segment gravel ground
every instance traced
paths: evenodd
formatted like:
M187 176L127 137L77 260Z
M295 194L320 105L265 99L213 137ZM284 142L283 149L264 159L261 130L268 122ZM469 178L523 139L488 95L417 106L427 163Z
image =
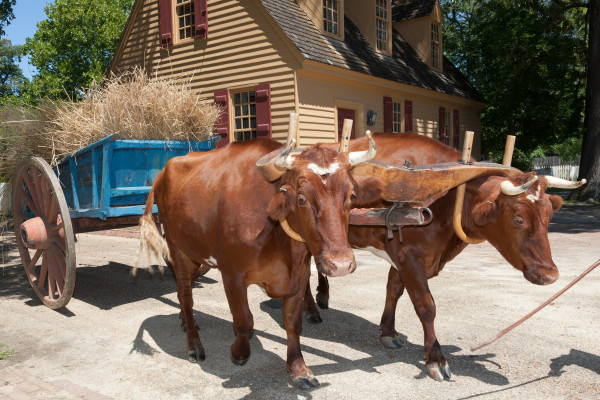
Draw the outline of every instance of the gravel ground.
M379 319L383 306L388 265L366 252L356 252L358 270L350 276L331 279L330 309L321 311L324 322L316 326L304 323L301 347L306 361L322 385L308 392L292 388L285 367L286 343L279 303L268 299L259 288L250 287L249 299L256 326L250 361L241 368L229 362L229 348L233 340L231 317L218 271L212 270L198 281L194 291L195 315L208 359L199 365L186 361L185 335L179 328L176 285L171 272L161 277L143 272L136 279L130 275L138 243L137 239L89 234L78 234L75 296L64 310L52 311L41 304L28 284L10 235L2 237L0 273L0 342L15 353L0 362L0 398L40 398L187 399L202 397L232 399L412 399L423 398L450 399L600 399L600 342L596 334L600 329L600 268L528 321L492 345L472 353L469 348L488 339L547 299L600 258L600 206L580 204L562 207L550 227L550 238L554 259L562 274L555 284L544 287L531 285L488 244L471 245L429 283L437 305L436 331L453 373L451 382L435 382L424 373L422 328L406 294L401 298L397 315L397 329L403 336L403 349L388 350L379 343ZM82 390L54 390L62 381ZM316 275L312 274L311 283L316 288Z

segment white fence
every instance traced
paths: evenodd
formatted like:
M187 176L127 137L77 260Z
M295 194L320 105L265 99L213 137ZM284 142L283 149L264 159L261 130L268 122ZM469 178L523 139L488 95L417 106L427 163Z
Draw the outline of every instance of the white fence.
M580 156L577 160L569 161L568 163L564 163L558 156L552 156L543 158L539 157L532 160L533 168L537 173L539 175L549 175L568 180L576 181L579 173L579 166Z

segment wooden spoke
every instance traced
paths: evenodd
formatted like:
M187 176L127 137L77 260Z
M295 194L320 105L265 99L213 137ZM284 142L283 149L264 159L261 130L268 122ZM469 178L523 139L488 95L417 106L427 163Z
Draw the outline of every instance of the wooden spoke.
M65 279L65 275L66 263L64 258L55 247L52 247L49 249L54 258L54 264L55 278L56 286L58 290L59 296L61 296L63 291Z
M48 269L49 255L47 251L44 251L43 257L42 259L42 263L38 279L37 286L39 289L43 289L45 285L46 278L48 271Z
M34 186L34 190L36 191L38 202L35 203L39 205L39 211L42 212L45 210L45 204L46 200L43 191L42 193L41 181L42 179L40 175L41 175L37 168L32 168L31 170L32 178Z
M53 261L51 254L48 254L50 259L49 258L48 265L48 272L47 276L48 286L48 297L52 300L54 300L54 297L56 289L55 285L56 277L56 266Z
M48 181L45 179L41 179L41 188L40 192L42 198L44 202L44 206L42 210L41 211L43 212L43 216L47 219L49 214L52 201L52 195L50 190L48 186Z
M21 199L25 202L27 206L35 216L39 216L41 214L40 213L37 207L34 203L34 202L29 196L22 188L21 191Z
M33 269L38 261L44 250L38 249L35 253L33 258L31 260L27 266L28 269Z
M39 204L39 197L36 190L35 191L35 186L27 170L23 174L23 180L33 201L35 204Z
M66 250L64 240L60 235L57 234L52 236L56 240L53 240L53 243L61 250L63 255L66 254Z
M54 194L51 199L51 203L47 216L48 223L52 224L56 224L58 216L59 212L59 206L56 194Z

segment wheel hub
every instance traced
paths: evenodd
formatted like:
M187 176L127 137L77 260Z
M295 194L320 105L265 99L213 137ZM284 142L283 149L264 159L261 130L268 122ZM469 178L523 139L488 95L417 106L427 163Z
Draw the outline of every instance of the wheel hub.
M41 217L35 217L23 222L20 229L22 240L25 246L30 249L46 250L50 247L49 233L46 225Z

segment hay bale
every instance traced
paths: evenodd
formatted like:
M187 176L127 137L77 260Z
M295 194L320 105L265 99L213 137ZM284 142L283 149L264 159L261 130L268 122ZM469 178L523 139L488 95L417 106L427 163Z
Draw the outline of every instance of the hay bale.
M119 76L114 76L101 85L96 85L82 92L84 98L81 102L45 100L35 107L25 106L8 106L0 109L0 162L0 181L10 182L17 165L23 158L31 156L43 157L51 166L56 166L64 157L113 133L119 133L122 139L157 140L204 140L210 137L221 110L212 103L203 102L187 83L155 77L151 79L143 70L137 69ZM3 193L0 210L7 210L10 193Z

